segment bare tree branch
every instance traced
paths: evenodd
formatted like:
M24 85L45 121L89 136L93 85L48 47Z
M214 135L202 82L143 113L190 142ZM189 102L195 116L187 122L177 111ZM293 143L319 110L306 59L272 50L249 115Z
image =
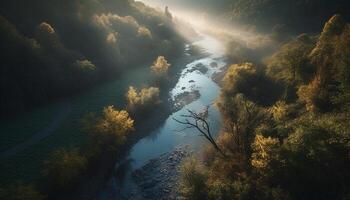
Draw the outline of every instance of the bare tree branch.
M209 110L209 106L208 105L204 111L205 112L197 113L191 110L187 110L188 114L179 115L183 118L186 118L183 120L178 120L180 119L173 118L173 120L180 124L186 125L185 129L193 128L200 132L200 136L202 136L206 138L211 144L222 156L226 157L225 153L220 149L212 135L210 129L210 125L207 119L209 113L208 108Z

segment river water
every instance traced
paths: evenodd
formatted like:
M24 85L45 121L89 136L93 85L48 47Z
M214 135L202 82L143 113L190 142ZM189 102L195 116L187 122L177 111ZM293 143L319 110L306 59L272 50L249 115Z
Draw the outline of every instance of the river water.
M199 59L187 64L181 73L181 75L176 85L169 94L170 98L175 98L175 96L187 91L188 92L196 90L200 92L200 98L185 106L180 110L172 114L154 131L134 145L126 159L120 163L116 163L116 169L126 163L127 167L123 167L123 171L115 174L122 174L123 176L117 175L113 175L105 186L100 192L97 198L99 200L105 200L120 199L119 197L137 193L138 189L131 175L133 171L142 167L151 159L156 158L163 154L171 151L177 147L182 146L190 147L194 151L198 149L206 143L204 137L199 137L198 133L193 129L189 129L183 130L184 126L174 121L174 118L181 119L181 115L186 113L188 109L199 112L206 108L206 106L210 106L208 119L210 123L211 132L216 135L219 131L220 127L220 115L217 109L212 105L219 95L220 89L218 85L212 80L212 75L217 72L221 71L226 64L224 54L224 48L221 42L214 38L208 35L201 35L201 39L192 44L201 48L207 55L203 58ZM209 69L207 70L198 70L199 66ZM189 48L186 48L185 53L188 53Z

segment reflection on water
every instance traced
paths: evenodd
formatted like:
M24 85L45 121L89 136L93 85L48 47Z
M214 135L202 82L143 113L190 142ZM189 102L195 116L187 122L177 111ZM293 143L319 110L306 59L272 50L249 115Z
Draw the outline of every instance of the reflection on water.
M137 187L133 182L131 176L131 172L145 165L150 159L155 158L162 154L172 150L179 145L183 146L188 145L194 150L200 147L200 145L206 142L201 136L200 138L195 131L190 129L182 130L183 126L174 121L173 118L178 118L188 110L201 111L207 106L212 104L218 96L220 88L211 78L212 74L219 71L226 65L224 58L224 49L221 43L214 38L207 35L203 35L201 40L194 43L203 49L209 55L186 65L186 68L182 71L180 79L174 88L170 93L170 97L172 98L186 91L198 90L200 93L200 98L174 113L169 116L164 123L146 137L140 140L131 150L126 160L122 162L116 167L117 171L100 194L97 199L115 199L119 196L127 196L128 194L137 192ZM218 133L220 126L220 116L218 111L212 105L209 109L209 119L211 126L212 133ZM196 70L200 64L207 68L206 73L202 73L200 70ZM190 50L186 47L185 51Z

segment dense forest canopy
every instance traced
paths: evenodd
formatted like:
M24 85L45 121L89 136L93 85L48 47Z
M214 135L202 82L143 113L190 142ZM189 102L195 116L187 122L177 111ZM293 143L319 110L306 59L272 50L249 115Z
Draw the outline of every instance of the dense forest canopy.
M180 53L185 39L176 32L174 23L163 12L147 7L143 3L126 0L80 0L68 1L54 0L50 1L40 0L31 1L21 0L14 1L1 1L0 6L0 26L1 52L4 58L1 62L1 115L9 114L25 110L31 107L56 98L70 95L105 78L113 76L125 69L135 68L146 62L150 62L160 54L170 58Z
M224 122L221 133L216 141L216 145L211 145L203 153L204 164L198 161L191 159L183 165L182 191L186 199L320 199L348 199L350 184L349 112L350 48L350 24L340 15L334 15L325 24L321 33L316 35L302 34L282 43L275 51L261 62L236 64L230 66L223 77L221 93L217 105L222 115ZM217 145L222 151L217 151Z
M349 19L350 15L349 13L350 5L349 1L345 0L219 0L215 1L209 0L143 0L144 2L148 2L160 5L168 5L176 8L179 10L190 10L191 12L196 11L198 16L205 13L211 18L217 18L227 22L233 22L237 24L249 25L255 25L259 30L269 31L276 25L283 25L287 27L289 31L292 31L296 33L300 30L303 31L312 31L317 32L330 17L336 13L343 14L344 19Z

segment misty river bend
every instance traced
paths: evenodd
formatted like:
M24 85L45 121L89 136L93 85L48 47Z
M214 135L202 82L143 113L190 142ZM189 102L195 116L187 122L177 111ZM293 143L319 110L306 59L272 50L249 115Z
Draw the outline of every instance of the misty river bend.
M198 91L200 95L198 99L187 105L178 111L172 114L154 131L134 145L126 159L116 164L114 174L99 193L97 200L122 199L147 199L162 198L151 195L161 195L163 199L165 194L159 193L163 191L152 191L153 183L141 183L141 186L135 183L135 172L142 173L137 169L157 168L153 164L156 160L161 161L168 158L172 159L188 152L194 152L206 143L205 139L199 136L195 130L191 129L184 129L183 125L176 123L173 118L179 118L181 114L185 114L188 109L196 111L202 111L207 105L212 105L219 94L220 88L212 79L213 74L221 71L226 65L224 55L224 47L219 41L212 37L207 35L202 35L201 39L193 43L203 49L207 55L205 57L186 64L176 85L171 91L169 95L173 99L178 95L187 92ZM211 127L211 131L215 134L219 131L220 125L220 117L219 113L214 106L210 106L209 111L209 119ZM152 176L159 176L159 172L155 172L147 175L147 179L161 180L163 178L169 181L177 179L169 176L176 176L177 174L169 174L161 178ZM162 167L162 162L158 167L160 171L166 171L166 166ZM162 190L169 194L169 188L162 188ZM178 163L171 163L171 165L178 165L181 159L178 159ZM154 187L155 190L159 190L159 188ZM180 149L187 149L185 151Z

